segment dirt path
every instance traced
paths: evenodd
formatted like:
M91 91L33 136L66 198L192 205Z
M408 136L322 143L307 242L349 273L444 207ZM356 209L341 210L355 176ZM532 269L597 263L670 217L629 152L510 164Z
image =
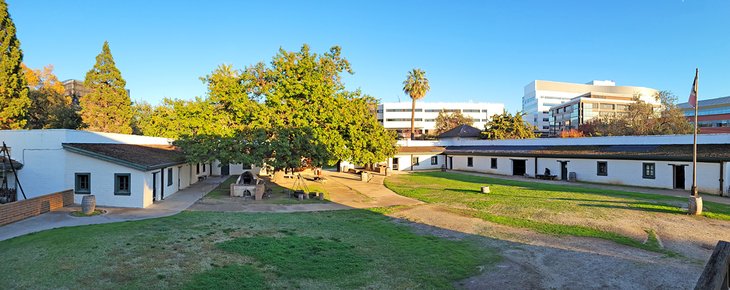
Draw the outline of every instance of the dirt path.
M487 222L479 219L457 215L438 205L421 205L402 209L389 215L425 234L430 234L446 238L461 239L473 236L480 236L479 241L486 249L500 249L503 260L494 267L485 267L482 274L457 282L457 287L468 289L569 289L603 288L620 289L683 289L692 288L704 265L699 261L683 258L670 258L658 253L650 252L598 239L545 235L526 230L508 227Z

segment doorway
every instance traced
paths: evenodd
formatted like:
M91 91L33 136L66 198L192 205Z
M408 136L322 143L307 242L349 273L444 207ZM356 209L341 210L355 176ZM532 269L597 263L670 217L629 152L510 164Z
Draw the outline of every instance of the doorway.
M560 162L561 170L561 180L568 180L568 172L567 165L568 161L558 161Z
M675 189L685 189L685 169L686 165L671 165L673 166L674 186Z
M157 172L153 172L155 173L152 173L152 196L153 202L154 202L158 200L157 195L157 180L156 175L157 177Z
M221 174L222 176L226 176L230 174L230 166L229 164L225 164L221 166Z
M518 176L524 176L526 172L526 160L513 160L515 159L512 160L513 166L513 175Z
M399 170L399 158L393 158L392 165L392 170Z

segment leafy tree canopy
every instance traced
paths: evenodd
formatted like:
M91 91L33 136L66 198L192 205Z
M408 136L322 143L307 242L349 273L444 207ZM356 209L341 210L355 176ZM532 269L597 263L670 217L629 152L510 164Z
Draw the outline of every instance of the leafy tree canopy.
M278 169L311 165L333 164L340 159L362 164L380 162L395 153L395 134L382 127L375 117L376 100L358 91L347 91L341 80L341 73L352 73L349 62L341 56L341 49L335 46L322 55L310 52L309 46L304 45L299 52L291 52L281 49L268 64L260 63L242 70L235 70L230 66L222 65L203 79L208 85L208 98L194 102L203 112L212 112L200 122L194 120L194 129L178 128L174 129L181 138L178 143L193 161L207 161L217 159L223 162L259 164L262 160ZM170 110L159 112L155 109L154 116L165 112L170 116L180 117L180 109L174 107ZM171 123L158 127L175 127ZM158 124L166 122L159 119Z
M535 127L527 123L523 119L524 113L516 113L513 115L507 112L503 112L502 114L497 114L493 115L490 121L485 125L485 129L482 133L482 139L519 139L536 138L535 131Z
M461 125L473 125L474 121L471 117L464 116L461 112L456 112L448 113L441 111L436 118L435 133L440 134L449 130L457 127Z

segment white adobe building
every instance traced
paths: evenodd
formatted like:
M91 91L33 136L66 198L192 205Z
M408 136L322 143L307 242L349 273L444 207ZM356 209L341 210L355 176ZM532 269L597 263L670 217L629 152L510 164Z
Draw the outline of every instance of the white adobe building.
M640 95L642 100L648 103L657 103L653 97L658 91L650 88L631 86L616 86L615 81L605 80L594 80L585 84L572 83L541 80L535 80L524 87L524 94L522 98L522 112L526 114L525 121L532 125L536 126L539 133L547 134L550 130L550 109L555 106L562 104L582 95L590 93L594 93L599 95L611 94L616 96L633 97L635 94Z
M416 103L415 120L414 126L416 131L416 135L425 134L433 134L436 124L436 118L442 110L447 113L460 112L465 116L470 117L474 120L473 126L479 128L484 128L484 126L494 114L501 114L504 110L504 104L498 103L446 102L428 102L420 101ZM377 120L387 129L395 130L402 134L409 134L411 126L411 118L412 102L405 102L383 103L378 105L377 112Z
M692 135L665 135L661 136L629 136L509 140L467 140L451 138L437 141L400 140L399 153L387 161L387 166L393 170L431 170L444 168L493 174L535 177L544 173L546 168L559 179L567 180L572 173L577 181L670 189L689 190L692 184ZM699 137L697 179L698 191L727 196L730 191L730 134L707 134Z
M49 130L0 130L0 141L4 141L10 149L12 159L23 165L17 172L25 194L29 198L70 189L74 189L76 203L80 203L83 195L95 194L97 205L104 206L143 208L165 198L211 174L211 164L186 164L183 158L183 154L170 144L172 140L166 138L60 129ZM9 178L10 184L15 187L14 178ZM23 199L20 191L18 191L19 199Z

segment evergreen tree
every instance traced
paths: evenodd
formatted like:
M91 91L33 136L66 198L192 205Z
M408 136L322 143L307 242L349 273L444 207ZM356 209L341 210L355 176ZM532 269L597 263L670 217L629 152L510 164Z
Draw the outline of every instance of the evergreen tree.
M109 48L108 42L105 41L101 52L96 58L96 62L92 69L86 74L84 84L90 92L79 100L81 108L81 116L84 124L88 130L94 131L131 134L132 130L131 124L133 113L131 107L131 100L125 88L126 83L122 77L120 72L116 66Z
M21 129L25 127L26 123L26 115L31 102L28 96L28 89L21 64L23 59L23 55L20 47L20 43L16 36L16 29L8 11L8 5L4 0L0 0L0 129Z

